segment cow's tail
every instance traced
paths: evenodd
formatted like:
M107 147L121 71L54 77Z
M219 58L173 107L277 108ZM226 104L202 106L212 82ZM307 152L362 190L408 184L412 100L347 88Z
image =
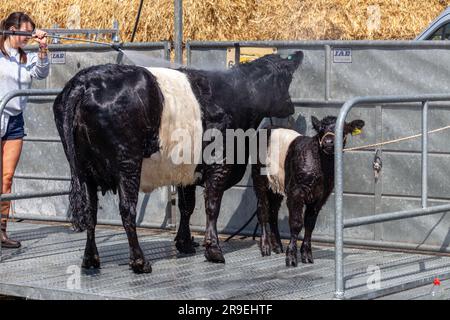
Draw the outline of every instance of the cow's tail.
M75 141L75 136L77 128L76 117L84 97L85 89L83 85L74 85L73 82L68 84L56 99L53 107L56 125L61 138L66 156L70 166L71 174L71 183L69 197L69 208L67 215L73 226L76 231L83 231L93 224L93 219L92 214L89 209L87 183L85 173L77 157L77 151Z

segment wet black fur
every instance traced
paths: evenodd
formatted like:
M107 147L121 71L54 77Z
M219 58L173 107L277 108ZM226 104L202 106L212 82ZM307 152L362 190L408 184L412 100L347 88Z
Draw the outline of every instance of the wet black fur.
M303 226L305 227L305 236L300 250L302 263L313 263L313 259L311 247L311 236L315 226L318 215L322 207L326 202L334 187L334 136L327 136L323 141L322 146L319 142L327 132L335 132L336 117L329 116L320 121L312 117L313 125L318 134L312 137L300 136L293 140L289 147L285 161L285 191L289 213L289 222L291 237L286 253L286 266L297 266L297 240ZM278 228L278 213L284 196L276 193L269 187L267 176L261 174L262 163L252 165L252 174L254 189L258 202L258 218L262 232L260 247L263 256L270 255L271 250L279 254L283 249ZM357 120L345 125L344 136L350 133L356 128L361 129L364 125L363 120Z
M136 209L140 180L141 167L143 158L159 151L159 131L164 98L154 76L147 70L140 67L109 64L91 67L81 71L72 78L57 97L53 107L56 125L69 163L72 177L71 184L69 213L74 226L80 230L87 230L87 241L82 267L99 267L100 262L95 242L95 228L97 220L97 187L104 193L110 190L119 194L119 209L130 246L130 265L135 272L151 272L151 265L146 260L138 242L136 231ZM187 75L194 93L201 106L203 130L215 128L223 132L227 129L256 128L264 117L270 116L285 117L293 113L294 109L288 90L294 72L302 61L303 55L300 51L289 59L284 59L277 55L270 55L223 72L180 69ZM220 164L206 165L200 164L196 170L203 176L197 183L205 187L207 226L205 238L207 260L218 262L224 261L218 242L216 224L223 192L241 179L245 170L245 165L234 165ZM195 186L180 186L180 209L182 216L176 247L190 251L189 218L195 204Z

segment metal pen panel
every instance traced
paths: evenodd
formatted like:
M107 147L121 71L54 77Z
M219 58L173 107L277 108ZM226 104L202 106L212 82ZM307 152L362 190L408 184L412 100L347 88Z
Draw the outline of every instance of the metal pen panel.
M345 296L345 290L343 272L343 244L344 246L343 233L344 227L358 226L383 221L391 221L397 219L416 216L431 214L448 211L450 206L446 205L439 207L430 207L409 211L387 214L383 214L375 216L353 219L344 223L343 214L343 140L345 120L350 110L357 105L377 105L389 103L423 102L422 131L427 129L427 122L428 102L435 101L450 101L450 95L432 94L434 95L398 96L358 97L351 99L344 104L341 109L336 123L335 160L335 262L335 297L342 300ZM422 173L426 175L427 169L427 164L426 160L422 162ZM427 142L426 138L422 141L423 146L422 153L426 154ZM422 201L427 198L426 191L424 195L422 188Z

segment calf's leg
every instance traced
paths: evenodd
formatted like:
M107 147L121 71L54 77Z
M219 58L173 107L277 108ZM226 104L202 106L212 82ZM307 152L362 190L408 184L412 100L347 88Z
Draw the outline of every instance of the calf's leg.
M270 203L269 200L269 191L267 185L267 177L259 175L259 167L256 171L253 167L252 178L253 176L253 186L257 200L257 214L258 222L261 227L260 248L262 256L270 256L271 252L270 234L270 229L268 228L269 214Z
M283 248L279 231L278 224L278 216L281 205L284 196L269 191L269 202L270 206L269 217L269 223L271 232L270 233L270 239L272 247L272 251L278 254L283 252Z
M269 240L270 236L270 229L268 228L269 212L269 205L270 207L268 196L268 190L261 190L256 193L257 197L257 215L259 224L261 227L260 248L262 256L270 256L271 252L271 244Z
M288 195L287 202L289 213L290 238L290 242L287 248L286 253L286 266L292 266L296 267L298 263L297 256L297 242L299 234L303 226L304 220L303 205L304 205L302 197L298 195L294 196Z
M320 207L312 205L307 205L305 215L305 235L300 249L301 255L301 259L303 263L314 263L311 246L311 239L312 233L314 229L320 209Z

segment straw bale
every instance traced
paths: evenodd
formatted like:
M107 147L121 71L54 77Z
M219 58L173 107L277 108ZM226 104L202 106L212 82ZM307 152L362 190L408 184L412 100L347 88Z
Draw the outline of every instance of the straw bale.
M412 0L184 0L184 40L282 40L351 39L412 39L424 28L446 7L450 5L450 0L426 0L422 1ZM41 28L51 28L55 23L64 28L76 26L83 28L111 28L114 19L119 20L121 40L125 41L130 40L140 0L45 0L30 0L24 1L11 0L3 2L0 8L0 18L13 11L24 11L30 14ZM174 0L145 0L137 35L135 41L148 41L173 40Z

